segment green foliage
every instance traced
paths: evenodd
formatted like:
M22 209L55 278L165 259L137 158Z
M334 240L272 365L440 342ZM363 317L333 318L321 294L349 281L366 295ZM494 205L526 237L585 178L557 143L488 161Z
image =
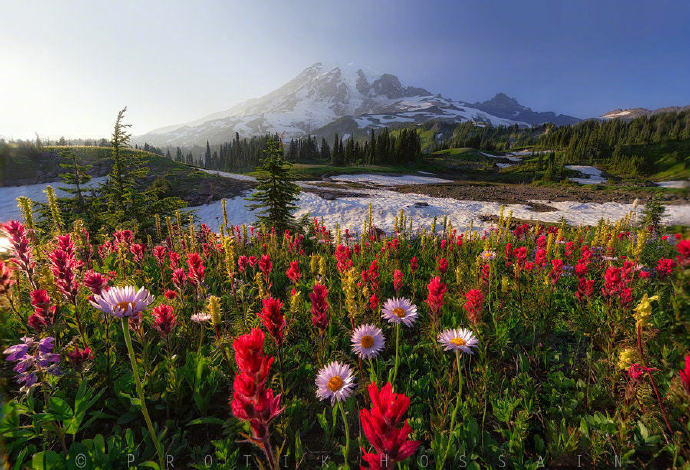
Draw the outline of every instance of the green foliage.
M642 212L643 218L643 226L652 227L656 233L659 233L661 225L662 218L665 212L665 208L661 202L661 193L656 193L653 197L648 200Z

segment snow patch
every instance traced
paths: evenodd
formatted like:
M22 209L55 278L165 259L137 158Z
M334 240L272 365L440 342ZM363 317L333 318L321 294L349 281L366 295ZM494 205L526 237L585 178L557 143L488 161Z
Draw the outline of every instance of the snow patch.
M671 181L656 182L655 184L660 187L664 188L683 189L690 187L690 181L686 180L669 180Z
M308 213L310 217L322 219L331 226L337 223L342 227L357 231L367 216L371 203L374 225L388 232L393 231L395 218L402 209L413 222L413 231L431 227L434 217L441 219L446 215L453 226L463 231L473 221L474 228L478 230L488 229L492 224L478 219L479 215L499 215L501 203L433 197L419 194L406 194L384 189L358 191L362 197L343 197L333 200L327 200L313 193L304 192L300 194L295 216L300 217ZM563 216L568 223L575 225L596 225L601 217L614 221L621 218L634 209L633 204L611 203L583 203L575 201L556 202L537 200L531 202L547 204L557 209L551 212L537 212L524 204L505 204L504 214L513 211L513 217L546 222L558 222ZM234 225L252 223L255 217L245 206L245 199L246 195L226 200L229 222ZM214 230L219 230L222 217L221 202L217 201L208 205L195 207L201 220ZM663 223L690 225L690 205L669 205Z
M603 184L608 180L600 175L602 175L602 171L592 166L576 165L565 165L565 168L579 172L586 176L583 178L576 178L572 177L568 179L575 182L581 184Z
M202 168L197 168L197 169L206 173L228 178L244 181L255 182L257 181L255 177L248 175L241 174L231 173L215 170L206 169Z

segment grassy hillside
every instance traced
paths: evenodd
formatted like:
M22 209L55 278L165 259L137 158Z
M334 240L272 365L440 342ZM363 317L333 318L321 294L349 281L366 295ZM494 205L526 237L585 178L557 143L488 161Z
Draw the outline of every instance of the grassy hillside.
M91 165L90 174L95 177L107 175L112 166L111 147L61 146L45 146L39 150L32 146L18 146L7 143L0 151L0 186L30 184L55 181L65 170L58 165L67 161L60 155L60 151L69 150L79 156L81 163ZM173 161L158 154L136 149L124 149L125 153L135 153L146 158L149 171L148 176L141 181L142 187L151 184L158 178L162 178L158 183L166 186L170 195L178 196L192 205L201 204L224 197L232 197L253 186L252 183L224 178L202 172L194 167Z

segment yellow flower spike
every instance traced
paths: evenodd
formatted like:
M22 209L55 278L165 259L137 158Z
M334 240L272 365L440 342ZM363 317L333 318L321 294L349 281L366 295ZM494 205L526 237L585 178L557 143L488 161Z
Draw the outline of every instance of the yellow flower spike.
M214 295L210 295L208 299L207 309L209 314L211 317L212 326L217 327L220 325L221 319L220 298Z
M638 327L645 326L651 316L652 310L651 301L658 301L660 296L656 295L650 297L645 293L643 297L640 301L638 305L633 309L635 312L633 315L636 320L637 320L636 325Z
M510 286L510 281L508 277L506 276L502 276L501 283L501 290L504 294L505 293L509 292Z
M619 353L619 357L618 368L621 370L627 370L634 361L635 351L633 348L625 348Z

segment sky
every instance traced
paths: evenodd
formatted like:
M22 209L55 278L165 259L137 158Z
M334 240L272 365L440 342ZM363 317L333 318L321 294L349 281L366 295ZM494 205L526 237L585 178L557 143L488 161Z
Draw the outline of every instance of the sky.
M109 135L118 110L128 105L127 118L135 135L168 125L194 120L237 103L270 92L315 62L353 63L397 75L405 84L419 86L451 98L473 102L489 99L497 92L504 92L536 111L553 111L585 118L617 108L690 105L690 3L682 1L489 1L410 1L406 0L328 1L75 1L31 0L3 2L0 35L0 138L61 137L100 137Z

